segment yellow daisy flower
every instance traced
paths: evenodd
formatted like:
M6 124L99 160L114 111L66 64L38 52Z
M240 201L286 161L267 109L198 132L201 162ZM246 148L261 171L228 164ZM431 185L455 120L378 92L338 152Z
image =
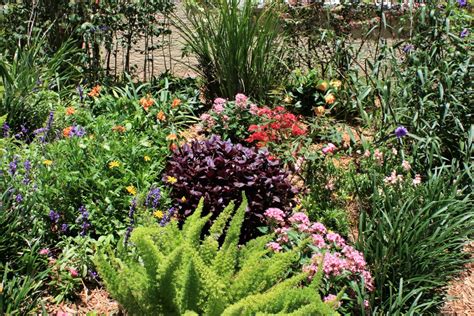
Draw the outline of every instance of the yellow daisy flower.
M53 161L51 160L45 160L44 159L43 164L47 166L51 166L53 163Z
M170 176L168 176L166 182L170 183L171 184L175 184L177 182L177 178Z
M185 196L184 196L180 199L182 203L185 203L187 200Z
M159 210L158 210L154 212L153 211L153 215L155 218L162 219L164 214L163 211Z
M147 163L148 162L151 161L151 157L150 157L146 155L145 154L144 159Z
M120 163L117 161L111 161L109 164L109 168L112 169L120 166Z
M128 186L127 185L126 190L127 190L129 194L133 195L133 196L137 194L137 189L132 185Z

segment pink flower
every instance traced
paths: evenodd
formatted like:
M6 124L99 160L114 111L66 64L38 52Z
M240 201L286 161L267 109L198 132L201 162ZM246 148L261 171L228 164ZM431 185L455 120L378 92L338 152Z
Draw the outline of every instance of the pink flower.
M364 300L364 302L363 303L365 308L367 308L371 305L369 305L369 301L368 300Z
M242 109L246 108L247 104L248 97L243 94L240 93L235 96L235 100L237 107L238 107Z
M341 247L345 246L345 242L344 240L339 234L335 233L329 233L326 235L326 239L330 242L336 244L336 246Z
M392 154L396 156L398 153L397 149L396 148L392 148Z
M250 104L249 112L254 115L257 115L259 113L259 109L257 105L255 104Z
M328 143L328 145L322 149L323 154L326 154L324 155L331 153L332 153L338 148L332 143Z
M378 164L380 165L383 164L383 160L384 160L383 156L383 152L382 152L377 149L374 152L374 156L377 163Z
M420 174L416 174L414 179L413 180L413 185L416 186L420 184L421 184L421 176Z
M271 220L272 220L280 224L285 222L285 214L281 209L277 208L268 208L264 213L265 216Z
M67 312L59 311L56 313L56 316L69 316L69 314Z
M69 270L71 277L75 278L79 276L79 274L77 270L73 268L69 268Z
M329 296L324 297L324 302L336 302L337 300L337 296L332 294L327 295ZM337 302L337 306L334 307L339 308L341 306L341 302L339 302L341 301Z
M281 245L276 242L269 242L267 245L267 247L271 249L272 251L276 252L280 252L282 249Z
M214 105L219 105L224 106L227 101L225 99L221 98L216 98L214 101Z
M224 122L230 121L228 120L230 119L229 116L225 115L224 115L223 114L222 119Z
M40 250L39 253L41 255L47 255L49 254L49 250L48 248L44 248Z
M287 227L283 227L275 229L275 234L278 236L277 241L279 243L287 243L289 242L289 238L287 233L290 229Z
M211 120L211 115L207 113L205 113L200 116L200 120L205 122L209 120L210 118Z
M411 166L409 162L405 160L403 160L402 165L402 166L405 171L409 171L411 168Z
M327 182L325 186L325 189L329 191L333 191L335 187L335 183L334 179L330 178Z
M308 217L305 213L299 212L295 213L289 218L290 223L295 224L304 224L308 226L310 225L310 222Z
M365 151L363 156L366 158L368 158L372 155L371 154L370 150L367 150Z
M336 276L342 274L346 267L346 260L342 258L341 257L340 253L329 253L329 252L325 254L323 265L323 270L326 276L332 276L330 275Z
M321 248L325 248L326 246L326 244L323 237L322 236L317 234L314 234L310 237L312 237L313 243L316 247Z
M224 107L223 104L217 103L216 102L213 106L213 111L217 113L218 114L222 113L224 111Z
M396 171L395 170L393 170L390 176L384 178L384 182L390 184L396 184L403 181L403 175L397 175Z
M311 232L313 233L326 234L327 230L325 226L321 223L317 222L313 224L312 224L310 228Z

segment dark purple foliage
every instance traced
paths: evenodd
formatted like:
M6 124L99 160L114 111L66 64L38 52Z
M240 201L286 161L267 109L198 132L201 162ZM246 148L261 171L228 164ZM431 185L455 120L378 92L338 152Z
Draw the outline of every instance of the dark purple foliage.
M257 228L264 224L263 212L270 207L276 207L287 211L291 210L291 202L298 190L292 186L289 180L289 174L278 161L268 160L269 152L258 152L254 149L248 148L240 144L233 144L229 141L223 141L216 135L204 141L195 141L175 150L165 170L164 179L172 188L171 196L179 200L180 206L177 213L180 218L190 215L196 207L201 197L205 199L204 215L209 212L216 213L212 216L213 220L228 204L232 200L239 204L241 200L241 192L245 192L249 202L249 209L244 222L242 234L244 241L258 234ZM168 181L168 177L174 177L178 181Z

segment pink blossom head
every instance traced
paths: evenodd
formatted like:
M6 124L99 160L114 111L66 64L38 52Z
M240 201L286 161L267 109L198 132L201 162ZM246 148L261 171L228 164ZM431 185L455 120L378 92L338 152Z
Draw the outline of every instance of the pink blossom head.
M421 180L421 176L420 174L416 174L414 179L413 180L413 185L416 186L420 184L421 184L422 178Z
M222 119L224 122L230 121L228 120L230 119L229 116L225 115L224 115L223 114Z
M337 301L337 304L333 307L338 308L341 306L341 302L337 300L337 296L332 294L330 294L325 297L324 298L324 302L336 303Z
M214 101L214 105L219 105L224 106L227 101L225 99L221 98L216 98Z
M74 268L69 268L69 270L71 277L75 278L79 276L79 275L78 271Z
M268 208L264 213L265 216L271 221L273 221L279 224L280 224L284 223L285 219L285 214L281 209L277 208Z
M332 153L338 148L332 143L327 143L329 144L322 149L323 154L328 155L326 154Z
M309 218L308 217L305 213L301 212L296 212L298 213L294 213L289 219L290 223L295 224L303 224L309 226L310 224Z
M326 234L327 230L325 226L321 223L317 222L311 225L310 229L312 233L322 234L322 235Z
M269 242L267 245L268 248L274 252L280 252L282 249L281 245L279 243L275 242Z
M313 234L311 237L314 245L319 248L325 248L326 246L325 240L324 239L321 235L317 234Z
M206 122L210 119L211 119L211 115L207 113L205 113L201 115L200 118L201 121Z
M224 110L224 105L220 103L214 103L213 107L213 111L217 113L218 114L222 113Z
M41 255L47 255L49 254L49 250L48 248L44 248L40 250L39 253Z
M242 108L242 109L247 107L247 103L248 97L245 95L241 93L240 93L235 96L235 100L237 107Z
M259 109L257 105L252 103L251 105L250 103L249 112L254 115L258 115L259 111Z
M403 160L402 165L402 166L405 171L409 171L411 169L411 165L409 161Z
M331 233L327 233L326 238L329 242L333 243L338 247L342 247L345 245L345 241L344 240L339 234L330 232Z

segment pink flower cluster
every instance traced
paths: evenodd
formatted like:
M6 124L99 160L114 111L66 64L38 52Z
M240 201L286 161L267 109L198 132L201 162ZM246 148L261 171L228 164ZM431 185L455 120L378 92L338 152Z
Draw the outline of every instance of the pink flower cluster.
M302 266L303 271L308 273L311 279L318 270L321 262L325 277L328 279L332 277L345 276L350 279L363 280L368 291L373 291L373 280L371 275L367 268L367 264L362 254L351 246L347 245L343 237L334 232L328 231L326 227L321 223L317 222L311 222L306 214L302 212L297 212L286 218L284 212L276 208L269 208L264 214L270 224L273 228L276 235L276 240L267 244L267 247L274 252L279 252L283 250L283 246L290 248L297 245L297 240L291 240L289 232L293 232L300 236L298 240L304 240L311 237L311 248L308 248L311 254L308 263Z
M334 151L338 148L332 143L328 143L327 146L325 146L322 150L323 154L328 155L326 154L334 153Z

